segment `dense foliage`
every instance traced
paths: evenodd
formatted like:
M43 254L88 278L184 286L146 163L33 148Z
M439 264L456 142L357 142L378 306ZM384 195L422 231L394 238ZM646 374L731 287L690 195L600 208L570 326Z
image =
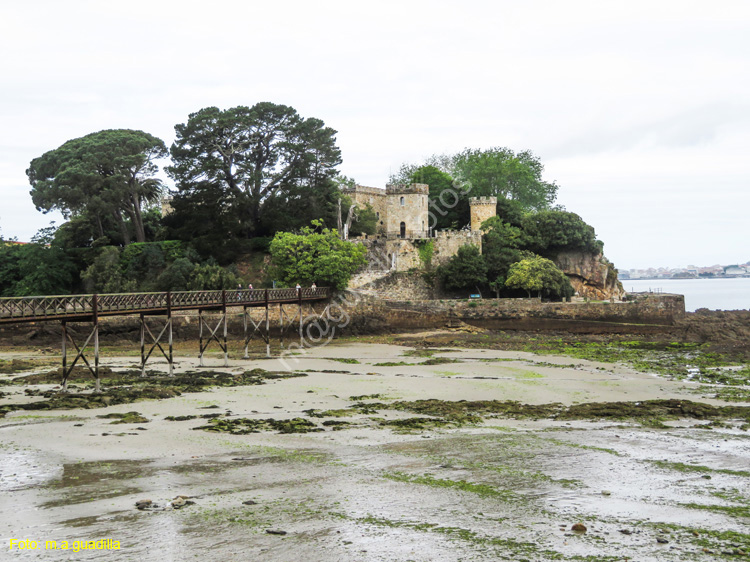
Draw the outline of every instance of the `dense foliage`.
M292 107L265 102L250 107L240 106L225 110L210 106L190 115L186 123L175 125L176 139L171 148L172 165L166 170L179 189L172 202L173 212L166 221L175 238L192 241L202 255L213 255L221 261L229 261L234 257L239 241L301 226L313 219L333 217L337 189L333 179L341 159L335 140L335 131L318 119L301 117Z
M158 200L162 187L160 180L154 177L158 170L154 160L166 156L166 147L160 139L141 131L120 129L102 131L71 140L33 160L26 172L30 182L32 199L38 210L48 212L54 209L61 211L65 217L74 217L93 228L97 238L105 239L109 243L129 244L133 234L138 243L147 240L143 216L145 204Z
M541 291L545 297L560 298L571 296L572 290L566 277L557 268L552 261L561 251L577 251L598 254L602 251L602 243L596 239L594 229L574 213L556 210L522 213L517 205L506 201L503 207L503 215L490 218L482 224L483 236L481 263L475 258L476 264L472 266L486 275L485 281L478 280L477 274L464 265L466 257L456 256L438 271L446 289L454 291L467 289L474 286L487 287L495 292L496 296L512 295L514 289L524 290L528 293ZM523 270L512 269L521 262L525 263ZM555 272L550 270L549 264L553 264ZM557 273L566 278L564 283ZM511 270L516 273L511 277Z
M40 211L60 210L67 221L58 228L44 228L30 244L0 242L0 292L3 296L87 292L149 291L230 288L252 281L259 286L278 280L288 285L316 283L341 288L364 260L364 247L339 240L339 231L353 236L375 233L379 218L371 206L357 207L342 191L356 182L336 172L342 158L332 129L316 118L302 118L293 107L265 102L223 110L210 106L189 115L185 123L175 125L176 139L168 152L162 140L144 132L124 129L104 130L71 140L31 161L27 171L34 203ZM432 156L423 165L403 165L390 183L425 183L430 186L429 205L431 229L460 229L469 226L469 197L497 196L497 216L484 224L483 255L471 248L461 248L452 261L436 270L432 268L433 242L418 245L420 260L432 279L441 278L445 288L456 292L493 290L499 296L527 290L509 275L514 264L541 257L553 259L562 251L602 252L593 229L576 215L553 207L558 187L542 178L543 165L531 152L495 147L484 150L468 149L456 154ZM177 187L164 217L158 202L165 189L158 177L157 161L170 155L172 164L164 168ZM567 289L552 286L550 279L545 280L544 294L562 296ZM276 269L269 272L263 258L271 251Z
M345 289L351 276L359 267L365 264L366 249L363 245L341 240L336 229L322 228L322 221L314 221L313 225L315 229L306 226L300 233L278 232L269 246L276 274L281 281L288 286L302 285L309 286L314 283L340 290Z
M453 291L458 290L475 290L480 292L480 286L487 282L487 267L484 259L476 246L470 245L465 245L460 247L456 255L450 260L448 264L438 269L444 287L449 290Z
M571 297L574 292L568 278L552 261L540 256L524 259L510 266L505 284L508 287L526 290L530 298L534 292L540 297L544 294L559 297Z
M390 183L398 184L413 183L427 183L430 187L430 226L434 228L461 228L468 224L470 215L469 197L493 196L498 199L498 216L510 215L507 222L514 224L521 219L517 214L552 209L559 187L553 182L547 182L542 177L544 167L538 157L529 151L515 152L508 148L494 147L485 150L468 148L459 153L450 155L434 155L428 158L424 165L404 164L390 179Z
M36 243L24 244L6 243L0 240L0 297L65 294L70 292L70 288L77 274L77 269L72 259L59 247Z

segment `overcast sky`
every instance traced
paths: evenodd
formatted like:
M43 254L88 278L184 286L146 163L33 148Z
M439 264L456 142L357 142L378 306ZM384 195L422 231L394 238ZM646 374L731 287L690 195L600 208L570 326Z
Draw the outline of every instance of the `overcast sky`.
M347 1L200 1L129 0L125 2L34 0L2 3L0 10L0 195L0 235L25 240L60 216L35 211L25 171L31 160L73 138L104 129L136 128L160 137L169 145L174 139L174 125L185 122L189 114L207 106L226 108L266 101L294 106L303 117L318 117L335 130L343 156L342 172L365 185L382 187L403 162L421 162L431 154L497 146L533 151L545 164L545 179L560 184L558 202L594 226L609 258L620 268L727 264L750 261L748 226L750 209L750 3L745 0L509 1L409 1L366 3Z

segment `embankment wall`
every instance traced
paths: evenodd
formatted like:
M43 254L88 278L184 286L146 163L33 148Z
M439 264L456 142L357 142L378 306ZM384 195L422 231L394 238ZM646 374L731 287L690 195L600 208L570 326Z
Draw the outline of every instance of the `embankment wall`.
M545 303L535 299L437 300L385 300L349 291L331 302L331 316L346 325L337 334L393 333L402 331L440 329L465 323L482 328L509 330L554 330L581 333L643 333L668 332L673 325L685 316L684 297L680 295L650 294L639 296L633 302L597 303ZM60 331L59 322L46 322L0 327L0 341L7 344L24 345L58 345ZM140 341L140 324L137 316L101 318L100 337L103 343L131 343ZM174 316L174 336L177 341L198 339L199 323L197 313ZM243 338L242 308L228 309L228 338L233 341ZM279 309L270 308L269 319L273 338L279 338ZM306 324L317 321L311 310L305 309L302 314ZM286 338L294 338L298 329L296 324L286 329ZM218 321L217 315L207 314L207 321L213 329ZM252 315L256 322L263 318L263 309L254 309ZM90 330L90 324L82 324L79 330L82 334ZM285 313L294 317L296 310L291 306ZM318 313L323 311L322 303L316 306ZM220 337L223 331L219 329L216 336ZM204 338L210 336L204 328Z
M513 330L543 330L552 329L576 331L611 332L649 332L662 330L685 316L684 297L680 295L643 295L631 302L571 303L545 303L535 299L441 300L424 300L402 301L371 299L350 296L348 304L343 307L350 319L349 331L356 332L400 331L414 329L434 329L443 328L458 320L479 327Z

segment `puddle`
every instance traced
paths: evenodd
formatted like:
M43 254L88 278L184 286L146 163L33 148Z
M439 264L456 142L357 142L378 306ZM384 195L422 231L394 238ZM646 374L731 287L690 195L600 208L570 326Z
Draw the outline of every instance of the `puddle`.
M9 492L38 487L53 479L58 478L62 471L60 467L49 462L43 456L27 450L16 450L0 449L0 492Z

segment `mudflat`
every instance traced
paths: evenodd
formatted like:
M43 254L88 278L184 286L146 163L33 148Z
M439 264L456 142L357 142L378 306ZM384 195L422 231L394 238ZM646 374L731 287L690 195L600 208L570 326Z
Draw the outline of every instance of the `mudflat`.
M209 356L204 367L181 353L174 378L165 377L165 362L149 364L147 377L140 377L137 357L107 355L103 395L93 395L91 376L76 372L68 397L57 394L53 355L24 351L0 351L7 367L0 391L0 531L2 560L133 560L157 557L167 560L370 561L541 560L701 560L750 558L750 408L745 385L733 385L734 393L709 370L654 364L654 369L564 355L500 349L492 344L463 347L449 334L411 335L382 344L353 339L274 357L232 358L225 368L219 355ZM726 377L748 367L725 367Z

